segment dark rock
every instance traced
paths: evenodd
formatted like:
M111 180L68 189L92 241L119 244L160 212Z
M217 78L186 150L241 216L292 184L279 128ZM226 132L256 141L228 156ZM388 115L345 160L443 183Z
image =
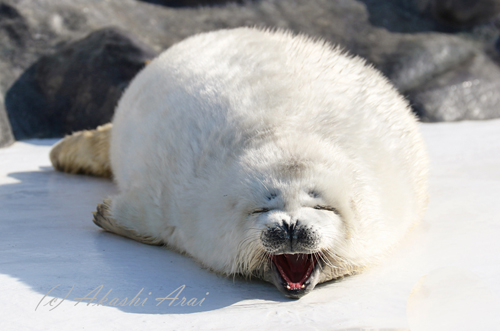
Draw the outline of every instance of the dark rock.
M94 128L111 120L117 102L128 83L155 53L152 49L138 41L126 32L113 28L109 28L96 31L79 41L67 45L55 54L43 56L24 73L6 93L5 103L16 139L59 137L77 130Z
M500 114L500 68L483 54L479 54L449 72L445 73L409 92L409 96L418 114L423 121L433 122L467 120L478 120L498 118Z
M487 22L492 19L500 13L500 0L419 0L421 8L430 11L431 14L436 20L452 26L468 27Z
M182 7L195 7L199 6L218 5L229 3L242 3L244 0L139 0L141 1L175 8Z
M410 33L440 31L450 31L450 27L444 25L434 19L429 15L423 15L419 5L413 1L409 0L358 0L366 5L369 13L369 20L372 25L384 28L392 32Z
M477 65L465 70L465 64L483 58L489 71L496 72L500 57L495 48L495 41L500 34L500 28L491 23L468 29L450 26L432 17L432 9L452 3L457 13L468 5L467 1L407 0L308 0L250 0L233 2L221 0L115 0L99 1L77 0L0 0L0 92L3 96L7 90L6 105L16 139L60 136L72 130L95 126L110 118L120 92L150 54L163 50L193 34L217 29L250 26L282 28L327 40L365 58L385 73L403 93L409 96L426 120L461 118L461 116L440 116L442 109L435 102L447 95L449 88L454 88L454 99L467 99L470 89L453 87L465 76L464 70L473 77L477 77L484 88L475 88L475 93L488 93L498 78L481 73ZM148 46L138 46L145 55L131 59L132 65L125 64L129 48L114 52L98 43L107 39L91 41L101 45L100 52L90 41L74 43L92 32L110 26L115 26L135 36ZM500 105L495 108L496 98L492 97L490 101L475 104L484 108L484 114L477 112L476 119L500 117ZM462 105L456 103L454 107L463 107L455 112L472 117L470 102ZM476 13L484 12L486 0L470 2ZM488 15L473 14L482 19L468 18L466 22L482 22ZM461 78L445 79L454 75Z

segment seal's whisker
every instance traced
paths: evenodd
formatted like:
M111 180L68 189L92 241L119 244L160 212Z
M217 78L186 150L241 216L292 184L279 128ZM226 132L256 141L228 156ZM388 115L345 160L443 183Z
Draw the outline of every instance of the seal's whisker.
M324 254L324 252L320 251L318 255L325 264L326 265L332 268L338 268L338 267L334 265L330 259L329 259L327 255Z

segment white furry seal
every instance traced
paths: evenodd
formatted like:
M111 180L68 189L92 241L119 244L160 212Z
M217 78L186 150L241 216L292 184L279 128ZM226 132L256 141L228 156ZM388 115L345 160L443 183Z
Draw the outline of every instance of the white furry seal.
M106 230L151 244L163 244L189 255L213 271L224 274L255 275L271 282L287 296L297 298L312 290L316 284L353 273L375 262L421 218L426 205L427 156L415 119L407 103L381 74L363 61L325 43L289 33L240 28L196 35L170 48L153 61L134 79L119 103L113 122L110 147L111 168L121 193L99 206L94 222ZM64 169L64 155L75 146L64 147L64 141L51 154L54 165ZM79 167L70 163L69 169Z

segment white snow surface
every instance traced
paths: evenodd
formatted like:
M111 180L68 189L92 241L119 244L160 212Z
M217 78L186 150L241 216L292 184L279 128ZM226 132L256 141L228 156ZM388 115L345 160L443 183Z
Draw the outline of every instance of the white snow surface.
M19 142L0 151L0 330L252 330L500 330L500 231L500 119L490 121L430 124L421 125L431 158L430 203L425 219L378 265L361 274L321 285L300 300L286 299L270 284L257 280L229 279L205 270L189 258L164 248L145 245L103 231L93 224L91 213L104 198L116 192L114 184L108 180L56 172L50 165L48 153L55 140L34 140Z

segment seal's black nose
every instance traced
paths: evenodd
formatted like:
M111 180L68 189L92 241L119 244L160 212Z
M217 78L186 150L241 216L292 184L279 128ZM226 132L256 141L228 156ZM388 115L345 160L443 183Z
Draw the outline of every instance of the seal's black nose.
M319 241L319 237L315 231L305 226L298 220L289 222L282 220L281 224L278 223L268 228L262 232L261 237L262 242L267 251L273 254L283 254L306 253L317 250L315 249Z
M286 233L286 237L293 245L294 235L295 231L299 224L299 222L298 220L294 222L289 223L284 220L282 220L282 226L284 230Z

